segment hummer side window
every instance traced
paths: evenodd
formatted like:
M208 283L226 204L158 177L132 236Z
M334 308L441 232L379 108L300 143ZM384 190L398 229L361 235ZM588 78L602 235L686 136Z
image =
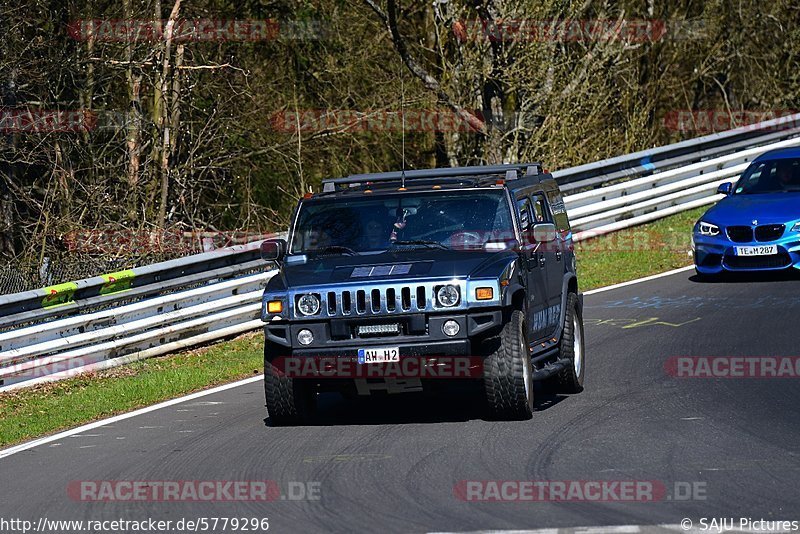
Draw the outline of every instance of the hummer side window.
M531 228L531 201L529 197L526 197L517 199L517 210L519 214L519 227L522 234L522 238L525 243L530 242Z
M568 216L563 199L562 195L555 191L550 191L548 194L548 198L552 212L554 221L559 232L566 233L570 231L570 225Z
M534 217L534 223L546 222L550 222L550 219L546 201L543 195L537 194L532 197L533 200L532 205Z
M523 233L526 233L530 228L530 223L531 219L530 214L530 201L528 197L525 197L517 200L517 204L518 212L520 220L520 227Z

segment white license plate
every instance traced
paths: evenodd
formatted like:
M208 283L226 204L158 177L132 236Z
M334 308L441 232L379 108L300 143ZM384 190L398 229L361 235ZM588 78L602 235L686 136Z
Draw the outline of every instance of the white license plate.
M756 256L777 255L778 253L777 245L770 245L768 246L757 246L737 247L735 248L737 256Z
M378 363L399 362L399 347L373 347L375 348L358 349L358 363L361 364Z

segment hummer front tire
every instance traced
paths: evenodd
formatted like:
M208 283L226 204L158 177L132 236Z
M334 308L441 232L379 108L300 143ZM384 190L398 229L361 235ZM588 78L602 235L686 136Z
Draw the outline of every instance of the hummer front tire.
M490 414L494 419L509 420L524 420L532 418L534 399L530 354L525 331L524 314L516 309L501 331L499 347L484 360L484 388Z
M316 398L313 381L287 377L278 367L274 366L267 356L268 346L265 345L265 359L264 382L266 405L271 426L283 426L298 425L306 423L313 413L316 403Z

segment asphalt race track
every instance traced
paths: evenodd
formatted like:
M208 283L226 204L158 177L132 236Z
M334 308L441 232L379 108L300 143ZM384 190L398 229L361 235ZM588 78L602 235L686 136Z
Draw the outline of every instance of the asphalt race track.
M182 403L26 450L0 460L0 516L28 519L177 519L204 517L269 517L270 532L410 532L624 525L677 525L684 518L800 519L800 390L798 378L677 378L668 373L670 357L701 356L726 357L800 356L800 276L739 278L719 283L700 283L688 271L586 296L587 390L573 397L540 393L534 418L524 422L485 421L480 406L463 386L448 396L407 395L347 401L334 394L322 399L318 423L310 427L274 428L266 426L262 382L257 382ZM68 483L80 480L274 480L286 497L291 485L299 496L297 481L319 490L319 499L277 499L271 502L80 502L67 495ZM454 489L459 482L488 480L571 481L658 481L668 493L655 501L595 502L474 502L457 498Z

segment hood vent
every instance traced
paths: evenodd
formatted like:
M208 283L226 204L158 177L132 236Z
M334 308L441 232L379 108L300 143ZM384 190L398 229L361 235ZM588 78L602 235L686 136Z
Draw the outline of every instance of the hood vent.
M380 277L402 275L406 275L410 273L412 266L409 262L404 264L365 266L355 267L351 273L350 278L365 278Z

